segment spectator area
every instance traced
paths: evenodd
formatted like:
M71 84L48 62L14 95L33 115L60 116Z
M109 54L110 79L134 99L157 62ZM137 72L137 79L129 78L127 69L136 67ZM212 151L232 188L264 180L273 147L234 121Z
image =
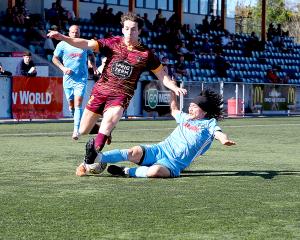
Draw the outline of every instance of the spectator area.
M259 49L247 49L247 44L250 40L252 36L248 34L230 34L225 31L218 31L214 30L204 33L196 27L193 29L187 28L182 31L181 37L178 37L179 43L173 43L169 44L170 35L165 31L159 32L147 29L141 36L141 42L151 48L161 59L164 55L168 60L167 65L172 68L178 62L176 45L185 44L191 53L190 58L185 60L186 74L182 76L175 75L176 80L189 81L217 82L221 81L230 82L261 83L267 82L266 77L266 70L276 67L278 76L287 83L294 84L300 84L300 73L299 69L300 63L300 45L294 42L294 38L286 36L282 37L281 46L275 45L272 41L268 41ZM75 22L67 22L61 31L66 31L70 24L78 24L81 29L81 37L89 39L94 38L101 38L121 34L121 30L119 24L107 24L97 25L92 20L86 19L80 19ZM43 52L44 39L40 39L39 44L29 44L26 38L26 33L28 33L28 26L7 26L2 24L0 27L0 34L27 48L32 52L46 58ZM215 46L221 43L223 36L230 35L230 45L222 45L222 57L228 62L230 67L226 71L226 76L219 77L216 73L214 63L216 57ZM45 32L51 27L49 22L44 22L42 28L40 23L33 28L37 29L39 25ZM150 80L154 78L153 75L142 74L141 80ZM209 52L203 52L202 49L207 42L212 50ZM100 54L97 59L97 63L100 64L101 60ZM176 33L177 36L181 33Z

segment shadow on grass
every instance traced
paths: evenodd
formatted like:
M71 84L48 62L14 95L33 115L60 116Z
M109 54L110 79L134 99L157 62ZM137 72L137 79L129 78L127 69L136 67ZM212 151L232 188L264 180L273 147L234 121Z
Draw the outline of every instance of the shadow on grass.
M181 177L189 177L210 176L256 176L261 177L265 179L272 179L276 176L287 176L291 175L300 176L300 171L277 171L265 170L255 171L257 170L251 171L224 171L206 170L200 171L202 170L187 170L182 172Z

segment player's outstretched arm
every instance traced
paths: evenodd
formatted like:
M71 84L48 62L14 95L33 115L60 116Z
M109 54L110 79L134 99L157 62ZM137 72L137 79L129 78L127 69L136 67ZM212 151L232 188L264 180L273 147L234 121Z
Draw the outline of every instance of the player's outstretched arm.
M56 39L57 40L64 41L75 47L83 49L89 49L93 50L96 49L97 45L97 42L94 40L90 40L79 38L72 38L68 36L62 34L57 31L49 31L49 34L48 32L47 37Z
M175 119L175 115L179 113L177 112L181 112L180 111L178 107L177 101L177 97L175 93L172 91L171 90L170 106L171 114Z
M165 71L163 68L157 72L155 72L155 74L159 80L161 80L165 86L174 92L177 96L181 95L185 95L187 94L187 90L183 88L181 88L177 86L175 81L173 81Z
M230 146L235 145L237 144L233 141L227 138L229 137L224 133L220 131L216 131L215 134L215 138L220 141L223 145Z

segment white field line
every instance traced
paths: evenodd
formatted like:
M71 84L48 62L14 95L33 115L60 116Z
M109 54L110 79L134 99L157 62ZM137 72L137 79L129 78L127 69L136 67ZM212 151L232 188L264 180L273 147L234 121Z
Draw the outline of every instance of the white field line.
M63 136L71 134L73 132L69 131L71 132L47 132L49 133L43 132L45 133L41 132L36 133L32 132L26 133L5 133L1 134L0 132L0 137L19 136ZM222 126L222 129L231 128L236 128L263 127L269 127L288 126L300 126L300 123L296 123L286 124L282 123L284 124L270 124L266 125L262 124L250 125L233 125L225 126L227 125ZM164 128L146 128L134 129L136 128L128 129L115 129L114 132L133 132L140 131L138 132L145 131L149 131L149 130L153 131L172 130L175 128L167 128L163 127Z

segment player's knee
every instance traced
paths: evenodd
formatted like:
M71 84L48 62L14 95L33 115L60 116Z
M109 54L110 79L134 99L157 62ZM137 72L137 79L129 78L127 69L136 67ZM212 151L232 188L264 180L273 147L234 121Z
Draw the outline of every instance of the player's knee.
M128 160L135 163L138 163L142 157L143 153L143 151L141 147L140 146L136 146L131 148L128 150Z
M170 171L166 168L160 165L154 165L150 167L147 173L147 176L150 178L165 178L170 177Z

